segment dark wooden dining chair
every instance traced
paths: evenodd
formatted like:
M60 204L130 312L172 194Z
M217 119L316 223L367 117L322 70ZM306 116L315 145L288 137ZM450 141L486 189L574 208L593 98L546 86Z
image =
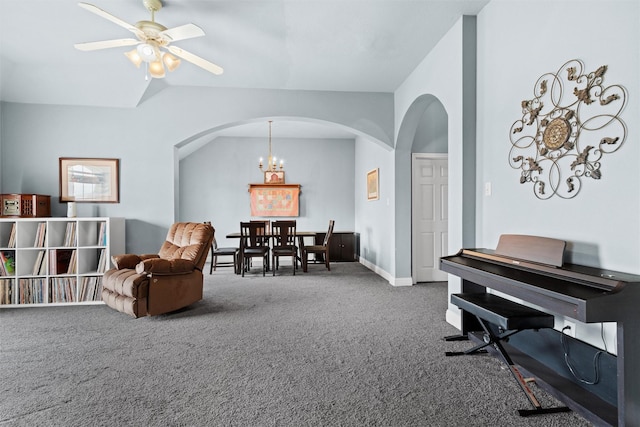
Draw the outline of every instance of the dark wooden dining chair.
M270 248L269 247L269 236L266 230L265 224L262 220L261 222L240 222L240 228L241 230L240 245L241 273L244 278L245 271L249 271L250 265L250 260L254 258L262 258L262 262L263 276L265 276L268 268Z
M283 220L281 221L275 221L271 222L272 240L271 250L272 258L271 266L274 277L279 265L279 258L282 256L290 256L292 261L293 276L295 275L297 267L297 262L298 248L296 244L297 235L296 234L296 220Z
M215 236L215 227L212 227L214 231L214 235L211 247L211 252L210 275L214 271L216 271L218 266L233 266L235 274L240 274L239 263L239 248L235 247L218 247L217 242ZM217 258L222 257L226 257L228 256L232 257L232 261L221 261ZM205 224L211 225L211 222L205 222Z
M307 272L308 260L310 254L318 255L322 255L324 258L324 262L326 267L330 272L330 242L333 232L335 220L330 220L328 230L324 237L322 245L315 245L305 246L301 247L301 254L303 270L305 272Z
M264 223L265 227L265 234L269 234L271 230L270 229L271 220L250 220L251 223Z

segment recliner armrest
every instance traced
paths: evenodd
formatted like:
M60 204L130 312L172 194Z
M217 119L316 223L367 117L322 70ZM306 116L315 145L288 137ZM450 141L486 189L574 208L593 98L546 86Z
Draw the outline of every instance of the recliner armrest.
M114 266L117 270L126 269L135 269L137 264L146 259L160 258L158 254L144 254L140 255L134 254L121 254L119 255L115 255L111 257L112 262Z
M193 272L196 268L195 262L190 260L178 259L150 258L152 259L141 260L135 267L137 273L142 274L142 273L149 274L163 275L184 274Z

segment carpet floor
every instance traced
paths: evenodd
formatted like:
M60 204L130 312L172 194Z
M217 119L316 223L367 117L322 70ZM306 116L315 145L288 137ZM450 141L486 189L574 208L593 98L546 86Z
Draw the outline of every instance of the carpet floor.
M406 426L586 426L591 425L573 412L521 419L516 410L531 407L503 363L488 355L444 358L444 351L469 348L469 342L445 342L442 337L459 332L443 320L447 306L446 282L395 288L358 263L334 263L330 273L320 265L310 265L308 274L291 275L291 267L283 266L276 277L251 272L243 278L223 269L206 276L203 300L179 312L136 320L102 305L0 309L0 426ZM559 402L532 385L543 406L557 406Z

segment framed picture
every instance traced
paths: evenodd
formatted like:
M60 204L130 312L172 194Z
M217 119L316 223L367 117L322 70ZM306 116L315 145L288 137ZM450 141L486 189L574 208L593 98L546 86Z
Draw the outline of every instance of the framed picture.
M285 172L283 171L265 171L264 174L264 183L267 184L284 184L285 182Z
M379 200L379 178L378 174L379 170L377 168L372 170L367 173L367 200Z
M60 202L86 202L119 203L119 159L99 158L59 158L59 168Z

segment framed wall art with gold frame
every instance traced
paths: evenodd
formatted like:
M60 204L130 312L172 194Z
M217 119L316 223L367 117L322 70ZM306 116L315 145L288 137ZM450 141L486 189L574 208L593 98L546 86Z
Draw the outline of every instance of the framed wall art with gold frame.
M264 183L267 184L285 184L285 172L283 171L265 171L264 174Z
M119 159L107 158L59 158L59 172L60 202L86 202L119 203Z
M372 170L367 173L367 200L371 201L379 199L379 169L377 168Z

